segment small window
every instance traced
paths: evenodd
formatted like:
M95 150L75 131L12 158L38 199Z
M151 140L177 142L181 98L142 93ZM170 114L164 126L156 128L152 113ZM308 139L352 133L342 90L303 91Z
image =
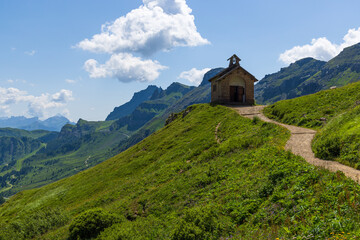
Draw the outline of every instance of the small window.
M214 85L213 86L213 92L216 92L216 87L218 86Z

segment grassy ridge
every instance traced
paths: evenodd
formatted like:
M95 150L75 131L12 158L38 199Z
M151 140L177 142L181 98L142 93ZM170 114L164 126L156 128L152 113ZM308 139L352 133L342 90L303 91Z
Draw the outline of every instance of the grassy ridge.
M19 193L0 207L0 239L65 239L70 235L69 225L75 218L81 223L81 214L90 209L102 209L117 216L117 221L99 234L98 239L214 239L231 236L235 239L274 239L278 237L288 239L292 237L316 239L330 238L333 233L350 232L349 236L359 236L360 211L358 203L360 187L340 174L317 169L282 148L290 135L285 129L272 124L243 118L233 111L221 106L195 105L187 116L180 114L175 121L126 151L92 168L71 177L43 187ZM215 139L215 128L220 123L217 135L222 143L218 144Z
M289 124L317 129L319 130L313 141L313 150L316 157L329 160L334 160L358 169L360 168L360 130L359 126L360 116L360 109L358 105L360 104L360 81L343 87L331 90L323 91L310 95L290 100L282 101L276 103L264 109L265 115L278 121Z
M333 118L344 112L353 108L360 103L360 82L348 84L347 86L335 89L322 91L314 94L293 99L280 101L264 109L265 115L271 118L284 123L294 125L317 129L323 128L322 127Z
M358 106L342 114L330 121L316 136L314 140L313 147L314 152L317 157L325 159L335 160L360 170L360 106Z

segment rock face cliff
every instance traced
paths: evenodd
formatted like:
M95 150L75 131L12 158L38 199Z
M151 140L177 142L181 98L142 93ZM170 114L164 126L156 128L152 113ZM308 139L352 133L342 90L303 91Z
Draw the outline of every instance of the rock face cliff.
M120 118L126 116L130 114L143 102L149 100L153 96L154 92L156 92L161 89L156 86L150 84L147 88L141 91L135 93L130 101L118 107L115 107L113 111L107 116L106 121L119 119Z
M343 86L349 83L359 81L360 79L360 42L350 47L346 48L338 55L329 61L325 62L309 58L302 59L291 64L287 68L282 68L279 72L265 76L259 83L255 85L255 97L258 104L269 104L280 100L293 98L314 93L323 90L328 89L333 86Z

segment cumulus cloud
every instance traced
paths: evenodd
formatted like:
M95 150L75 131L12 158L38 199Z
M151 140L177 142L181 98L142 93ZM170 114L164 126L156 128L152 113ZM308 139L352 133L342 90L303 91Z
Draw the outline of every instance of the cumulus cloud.
M145 56L148 56L158 51L166 51L178 46L196 46L209 44L209 41L203 38L198 31L194 22L194 16L190 14L192 11L187 5L185 0L143 0L143 5L136 9L110 23L102 25L102 32L93 36L91 39L86 39L77 44L78 47L84 50L100 53L108 53L110 54L122 52L138 52Z
M208 40L202 37L198 31L194 21L195 17L191 15L192 9L187 5L186 0L143 0L143 4L138 8L131 11L124 16L120 17L113 22L102 25L101 33L95 35L78 43L76 47L90 52L111 54L111 59L104 64L98 64L97 60L91 59L86 62L84 67L90 74L92 78L114 77L124 82L135 81L150 81L156 79L165 67L156 61L145 59L160 51L168 51L176 47L183 47L188 46L193 47L201 45L209 44ZM130 59L130 63L126 63L123 59ZM142 58L134 56L139 54ZM151 74L147 77L143 74ZM132 76L126 77L127 73ZM151 66L155 70L150 70Z
M116 78L122 82L129 82L135 80L142 82L151 81L155 80L159 75L161 70L165 69L167 68L156 61L148 60L142 60L141 58L132 56L131 54L125 53L120 53L118 54L113 54L109 60L104 64L99 64L96 60L92 59L87 60L84 65L85 70L89 73L91 78L107 78L105 77Z
M301 46L296 46L291 49L287 50L279 56L279 60L287 64L291 63L303 58L308 57L312 57L316 59L327 61L339 54L343 49L350 46L360 42L360 27L357 29L350 29L347 34L343 38L343 43L339 44L332 43L328 39L324 37L315 39L312 39L311 43Z
M21 115L29 115L35 117L46 118L54 115L59 112L67 112L66 106L68 102L73 100L72 91L63 89L58 92L53 94L45 93L41 94L40 96L36 96L29 94L25 91L15 88L4 88L0 87L0 112L4 115L9 116L14 113L9 109L15 105L26 105L27 113Z
M206 73L211 69L209 68L205 68L201 70L195 69L197 68L192 68L191 70L182 72L179 76L178 79L185 79L194 84L199 85L202 81L205 74Z

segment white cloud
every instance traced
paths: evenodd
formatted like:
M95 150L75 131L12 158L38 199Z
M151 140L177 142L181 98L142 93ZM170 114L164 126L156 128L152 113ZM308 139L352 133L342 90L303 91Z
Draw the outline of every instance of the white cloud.
M327 61L339 54L343 49L350 46L360 42L360 27L357 29L350 29L347 34L343 37L343 41L340 45L330 42L327 38L323 37L322 38L312 39L311 44L307 44L302 46L296 46L291 49L287 50L279 56L279 60L287 64L291 63L303 58L308 57L312 57L316 59Z
M143 5L136 9L110 23L102 25L102 32L93 36L91 39L86 39L77 44L78 47L84 50L100 53L108 53L110 54L122 52L137 52L143 55L148 56L158 51L166 51L178 46L196 46L209 44L209 41L201 37L196 28L193 15L191 15L192 10L187 5L185 0L143 0Z
M206 68L201 70L195 69L197 68L192 68L191 70L182 72L179 76L178 79L185 79L192 83L194 83L197 85L199 85L202 81L205 74L206 73L210 70L210 68Z
M36 51L34 50L30 50L32 51L28 51L24 52L25 54L31 56L35 55Z
M159 77L160 71L167 68L156 61L148 60L144 60L138 57L135 57L130 54L126 53L120 53L118 54L113 54L109 60L104 64L98 64L97 60L91 59L87 60L84 65L85 70L89 73L91 78L107 78L105 77L116 78L122 82L128 82L136 80L141 82L152 81Z
M90 59L85 63L84 68L90 73L90 77L96 78L111 77L117 78L121 81L125 82L134 81L150 81L156 79L165 67L156 61L137 57L134 55L139 55L148 57L157 52L162 51L168 51L176 47L185 46L193 47L210 43L207 39L203 38L197 30L191 8L187 5L186 0L143 0L143 4L138 8L131 11L124 16L120 17L113 22L102 25L101 33L95 35L78 43L76 47L89 51L97 53L106 53L112 55L109 61L101 65L94 59ZM126 64L125 59L131 60ZM154 70L150 70L151 66Z
M47 118L54 115L59 112L64 112L66 106L68 102L73 100L72 91L63 89L58 92L54 94L44 93L39 96L30 95L25 91L20 90L16 88L4 88L0 87L0 113L9 116L12 114L11 108L18 105L25 105L28 112L21 115L27 115Z

